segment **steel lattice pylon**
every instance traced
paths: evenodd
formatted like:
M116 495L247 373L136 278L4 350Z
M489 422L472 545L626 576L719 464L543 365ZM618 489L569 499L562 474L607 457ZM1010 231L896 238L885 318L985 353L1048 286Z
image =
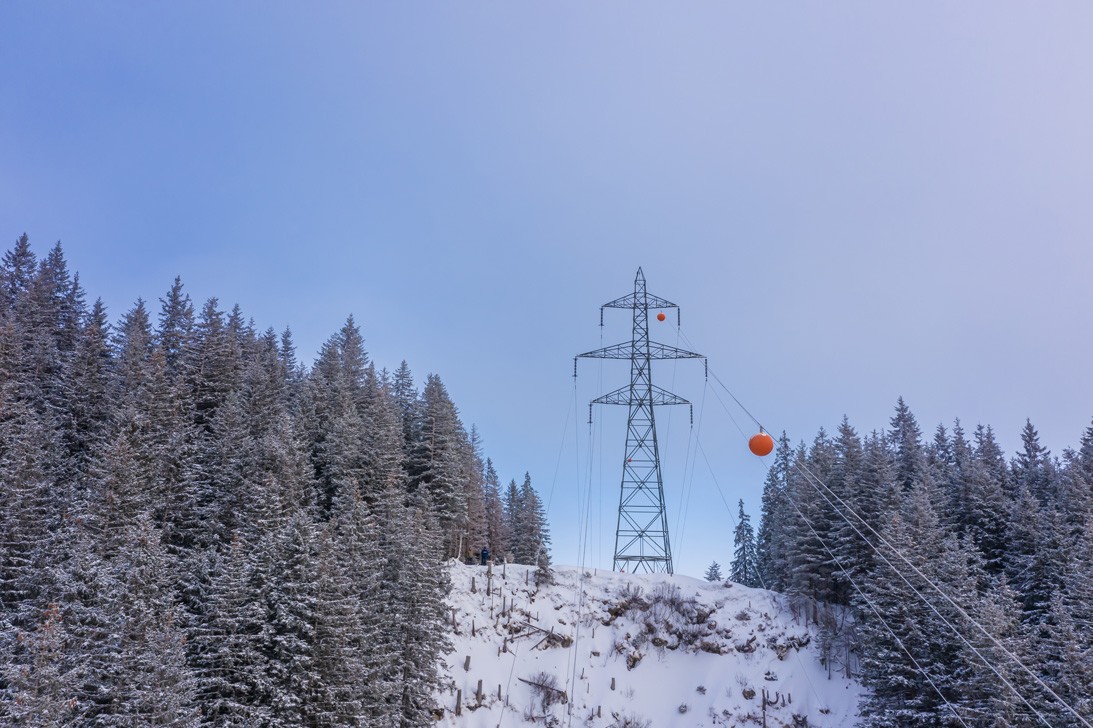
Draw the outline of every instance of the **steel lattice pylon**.
M580 354L574 359L574 377L578 358L627 359L631 362L630 384L591 401L589 421L593 404L627 405L629 409L613 568L619 570L674 573L664 501L663 483L656 434L654 405L690 405L689 401L652 384L651 360L658 359L706 358L699 354L649 340L648 310L676 308L678 325L678 305L648 293L643 272L638 268L633 293L606 303L601 308L601 327L604 308L631 309L633 324L631 341Z

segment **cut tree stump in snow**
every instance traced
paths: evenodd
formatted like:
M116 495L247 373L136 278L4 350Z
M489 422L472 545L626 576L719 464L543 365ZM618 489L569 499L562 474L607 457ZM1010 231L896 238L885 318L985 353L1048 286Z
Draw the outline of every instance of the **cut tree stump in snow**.
M482 686L483 688L483 680L479 679L477 683L476 697L476 701L477 705L481 705L483 701L484 696Z
M455 713L456 717L461 715L462 701L462 689L457 690Z
M467 655L465 659L464 667L465 671L469 672L470 668L471 660L471 656Z
M471 579L471 585L470 590L472 594L477 592L476 585L476 581L474 576L472 576Z
M613 676L611 679L611 684L610 688L613 692L616 688L615 678Z

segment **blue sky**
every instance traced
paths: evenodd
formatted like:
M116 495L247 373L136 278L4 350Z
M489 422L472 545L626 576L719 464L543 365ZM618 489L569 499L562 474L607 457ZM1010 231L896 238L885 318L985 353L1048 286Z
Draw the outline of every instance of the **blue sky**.
M886 427L896 398L903 395L928 433L940 422L990 423L1011 453L1027 416L1054 452L1077 443L1092 414L1093 281L1093 7L1086 3L575 3L7 3L0 5L0 233L11 243L25 230L40 253L59 238L87 290L103 297L115 321L139 297L155 302L180 274L191 297L239 304L260 328L291 326L306 361L352 312L378 365L439 373L507 480L528 470L550 504L557 560L575 562L578 488L592 473L591 561L609 562L624 412L598 414L593 465L587 464L587 399L623 383L626 367L583 363L575 396L571 356L601 345L597 306L628 291L640 265L652 291L683 306L683 335L768 429L808 440L846 415L861 432ZM683 462L689 435L682 412L661 415L669 512L682 573L730 559L731 522L700 456L693 479ZM656 379L705 407L697 433L728 500L743 499L756 517L762 472L694 364L656 368ZM604 344L629 335L623 314L609 312ZM676 328L665 323L653 336L675 345ZM581 429L564 427L575 398Z

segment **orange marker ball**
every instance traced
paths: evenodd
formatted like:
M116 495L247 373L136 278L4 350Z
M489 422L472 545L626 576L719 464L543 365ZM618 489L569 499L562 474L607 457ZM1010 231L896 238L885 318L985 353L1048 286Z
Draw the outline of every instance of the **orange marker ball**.
M657 313L657 317L658 321L665 321L667 315L663 312Z
M765 432L760 432L749 439L749 448L752 453L758 456L767 456L774 450L774 442L771 436Z

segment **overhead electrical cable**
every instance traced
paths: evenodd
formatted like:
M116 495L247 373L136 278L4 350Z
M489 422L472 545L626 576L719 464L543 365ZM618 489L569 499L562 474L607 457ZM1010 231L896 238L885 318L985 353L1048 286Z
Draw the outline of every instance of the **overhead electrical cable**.
M1051 725L1006 677L948 620L939 611L910 581L861 531L828 497L824 490L830 494L885 546L913 571L1015 664L1028 675L1058 703L1088 728L1093 726L993 635L908 559L901 551L886 540L864 519L805 466L794 460L793 465L804 478L824 499L840 518L849 525L868 547L888 565L915 594L999 679L1008 688L1046 725ZM709 374L756 424L762 427L758 420L740 401L711 368ZM735 421L728 409L722 402L727 414ZM683 340L691 347L692 345L684 334Z
M825 541L817 532L810 521L803 514L793 499L787 496L787 500L812 534L820 543L829 556L835 563L842 574L848 581L913 664L918 672L923 676L934 691L941 699L961 725L967 727L967 723L936 684L925 668L923 668L891 626L887 622L873 602L868 598L832 551Z
M701 453L709 471L711 478L720 497L727 510L734 532L736 528L737 522L727 500L724 495L711 463L702 445L700 440L696 440L697 444L697 450ZM796 650L793 653L809 686L811 693L818 703L824 702L820 696L819 692L813 683L807 669ZM756 568L755 572L759 577L762 588L768 591L759 571ZM781 607L775 602L776 606L780 613Z
M549 511L561 465L562 456L565 448L565 440L568 433L570 419L575 414L577 405L577 388L576 379L574 378L573 392L575 397L567 410L554 476L548 496L546 510ZM510 692L520 645L519 641L515 643L511 653L513 658L506 684L506 695ZM502 705L498 721L497 728L501 728L502 721L506 710L509 707L507 701ZM534 561L537 567L542 551L543 545L540 540ZM579 445L579 428L575 426L574 431ZM579 476L580 472L579 457L579 452L577 452L578 462L577 467Z
M911 582L879 549L866 538L850 519L841 513L821 489L826 489L842 504L841 499L823 483L805 466L795 462L794 466L830 506L912 591L983 663L1007 687L1046 725L1051 725L1021 693L976 646L971 643L958 628L951 623ZM883 538L856 513L843 503L845 507L859 520L886 546L934 590L1016 664L1036 680L1046 691L1071 712L1086 726L1091 725L1061 698L995 637L919 569L896 547Z

